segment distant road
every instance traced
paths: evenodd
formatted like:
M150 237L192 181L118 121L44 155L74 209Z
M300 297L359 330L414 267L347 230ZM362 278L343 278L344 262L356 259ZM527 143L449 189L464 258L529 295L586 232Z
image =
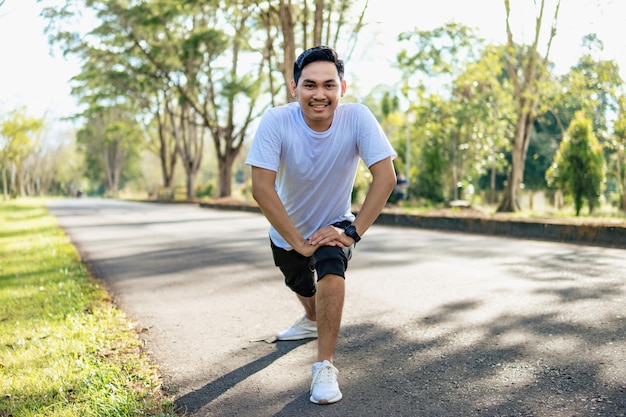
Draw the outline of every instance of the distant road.
M626 250L374 225L358 245L347 273L347 295L342 331L335 362L344 399L335 405L319 406L309 403L310 366L314 359L316 342L250 342L286 328L301 312L294 296L285 288L272 262L267 235L268 222L258 213L206 209L193 205L139 203L99 199L51 200L48 207L76 245L95 276L105 281L119 307L134 321L163 376L165 388L191 416L382 416L441 417L502 416L564 417L579 416L626 416Z

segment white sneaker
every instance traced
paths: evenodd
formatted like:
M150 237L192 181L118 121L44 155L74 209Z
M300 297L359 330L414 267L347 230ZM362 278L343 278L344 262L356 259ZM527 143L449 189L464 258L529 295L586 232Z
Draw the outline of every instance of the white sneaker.
M305 339L310 338L317 338L317 323L306 318L306 315L296 321L291 327L283 331L278 333L276 337L279 340L289 341Z
M329 404L337 402L342 399L342 394L339 388L337 380L338 370L329 361L325 360L324 361L315 363L312 367L312 381L310 391L310 401L316 404Z

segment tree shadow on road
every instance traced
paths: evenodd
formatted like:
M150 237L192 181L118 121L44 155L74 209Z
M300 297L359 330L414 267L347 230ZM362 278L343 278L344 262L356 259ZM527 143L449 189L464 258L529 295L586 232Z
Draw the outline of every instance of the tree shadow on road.
M391 325L380 322L373 317L343 328L337 350L336 364L340 370L340 383L344 398L340 403L320 407L309 402L307 389L296 385L289 388L291 394L276 398L270 390L256 389L247 384L237 385L254 373L269 368L278 356L287 354L301 344L291 342L278 344L276 352L244 365L195 392L181 397L176 404L196 404L187 411L197 411L199 416L258 416L391 417L512 416L521 417L626 416L626 319L623 308L611 316L591 308L583 318L575 314L580 305L615 302L616 297L623 296L623 284L618 280L598 282L591 286L582 281L593 279L577 277L573 282L558 280L559 286L552 286L553 277L543 277L547 285L533 293L540 297L550 297L557 310L532 309L507 311L484 321L467 319L485 308L481 299L458 299ZM375 310L379 316L395 313ZM540 274L531 274L528 279L539 279ZM227 396L219 397L229 389L234 390Z
M239 367L198 389L188 393L180 397L175 400L175 407L178 412L187 414L196 412L216 399L230 389L254 374L268 367L279 358L286 355L297 348L313 341L313 338L304 340L287 343L276 343L276 348L270 353L254 360Z

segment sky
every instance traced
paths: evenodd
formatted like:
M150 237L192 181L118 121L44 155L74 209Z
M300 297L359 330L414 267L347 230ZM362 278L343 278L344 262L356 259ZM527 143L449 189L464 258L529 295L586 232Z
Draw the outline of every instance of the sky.
M49 122L71 115L77 109L75 100L70 96L69 79L79 72L77 61L62 57L58 51L52 51L44 33L45 22L39 15L41 7L35 0L6 0L0 8L0 112L19 106L25 106L27 114L32 117L45 117ZM367 24L359 39L358 47L347 64L346 77L348 84L358 85L361 93L364 86L398 82L397 75L391 67L397 52L394 48L398 33L415 29L428 30L452 21L476 28L479 35L492 42L501 43L505 41L505 16L503 0L369 0L366 16ZM626 81L626 0L561 0L557 35L553 42L550 57L556 64L556 73L566 73L582 53L580 46L582 36L595 32L606 47L602 59L616 60L620 67L622 76ZM529 42L532 37L532 27L522 22L533 23L534 13L532 8L523 9L522 5L532 5L532 0L512 0L512 22L515 42ZM554 7L549 7L550 18ZM551 6L555 0L548 0Z

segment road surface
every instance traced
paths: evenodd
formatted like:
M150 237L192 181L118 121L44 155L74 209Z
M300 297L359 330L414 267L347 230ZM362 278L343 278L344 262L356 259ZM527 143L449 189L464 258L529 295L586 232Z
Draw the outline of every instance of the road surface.
M166 391L177 398L176 405L190 416L372 416L376 417L529 416L537 417L626 416L626 250L450 233L374 225L357 246L347 273L347 293L341 333L335 359L344 400L324 407L309 403L310 367L315 358L316 341L266 343L257 341L289 326L302 312L295 298L284 285L272 261L267 235L268 222L258 213L206 209L193 205L156 204L99 199L50 200L48 207L71 238L94 275L106 283L117 305L134 321L162 375Z

